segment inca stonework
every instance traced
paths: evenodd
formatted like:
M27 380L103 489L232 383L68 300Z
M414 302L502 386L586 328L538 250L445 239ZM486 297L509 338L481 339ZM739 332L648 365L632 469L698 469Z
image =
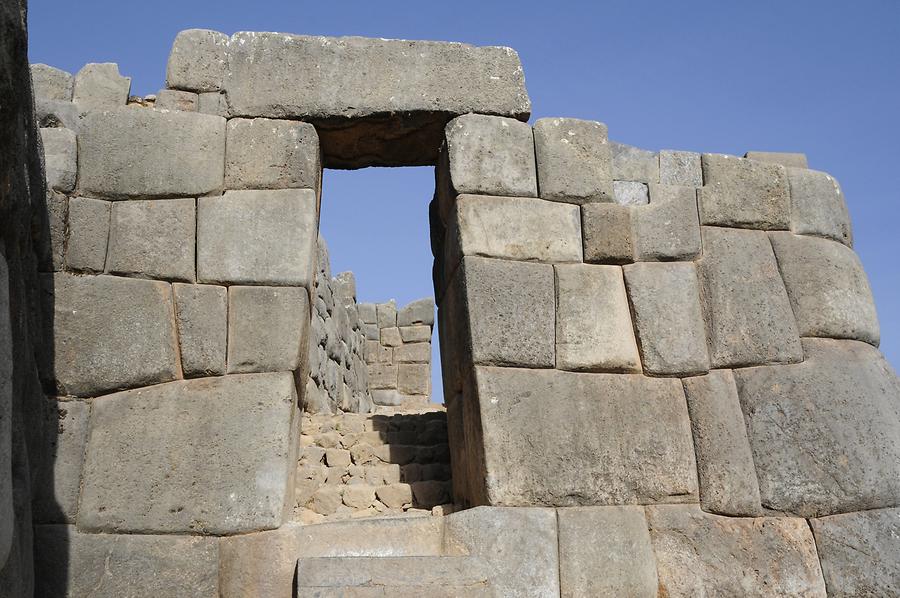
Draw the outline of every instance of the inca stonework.
M89 64L76 75L25 62L23 14L3 4L2 94L16 100L2 115L4 146L0 296L0 468L0 539L0 594L12 596L683 596L900 596L900 382L878 349L879 328L866 276L854 251L847 207L835 178L808 168L803 155L750 152L744 157L640 149L611 141L601 122L559 118L526 123L532 111L515 51L447 43L188 30L178 35L168 62L168 87L153 98L129 98L130 81L112 64ZM332 277L318 229L322 169L435 164L436 190L429 208L445 409L427 406L434 304L358 304L352 274Z

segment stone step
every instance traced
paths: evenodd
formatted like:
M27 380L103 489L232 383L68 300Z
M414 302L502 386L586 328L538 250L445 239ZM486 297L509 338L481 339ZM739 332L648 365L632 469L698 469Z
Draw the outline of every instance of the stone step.
M296 598L305 598L485 598L497 595L489 586L470 587L452 586L406 586L402 587L390 586L349 586L343 587L297 587Z

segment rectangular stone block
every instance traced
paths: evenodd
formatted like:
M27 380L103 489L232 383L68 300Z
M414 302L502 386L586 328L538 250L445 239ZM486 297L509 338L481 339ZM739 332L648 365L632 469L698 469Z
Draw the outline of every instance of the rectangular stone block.
M787 230L790 224L790 199L785 168L781 165L716 154L703 154L702 162L704 185L699 192L700 219L702 224L771 230Z
M89 63L80 69L74 78L72 101L77 105L80 111L91 111L114 110L125 106L129 96L131 85L131 78L120 75L118 65L114 63Z
M705 372L709 369L706 332L700 301L700 290L694 263L637 263L624 266L623 270L641 354L644 371L654 375L686 375Z
M582 205L583 248L584 261L594 263L620 264L633 262L632 211L629 207L616 204L594 203Z
M231 286L228 291L228 373L271 371L292 371L301 367L307 342L310 318L309 303L306 289L299 287L283 287Z
M41 128L40 133L44 154L44 161L47 187L63 192L71 192L75 187L77 171L77 145L75 132L66 128Z
M377 363L369 366L368 370L369 378L369 386L371 390L382 389L396 389L398 381L398 366L384 363Z
M607 127L603 123L569 118L544 118L536 121L533 130L539 191L540 198L577 204L612 201L611 153L607 137Z
M413 326L402 326L399 328L402 339L404 343L413 343L426 342L430 344L432 333L431 326L421 325L415 325Z
M185 376L191 377L225 374L227 333L227 288L218 286L174 283L173 288L175 303L175 313L178 330L182 368Z
M649 198L648 185L644 183L631 181L617 181L613 181L613 190L615 203L626 206L634 206L649 204Z
M42 277L42 288L46 321L53 332L52 354L46 356L43 371L60 395L93 396L113 390L161 383L180 377L181 371L177 356L177 344L171 288L168 283L107 276L80 276L58 273Z
M185 91L169 89L161 89L156 96L156 100L153 105L154 109L175 110L190 112L197 112L199 109L199 98L197 93Z
M65 262L70 269L97 272L104 272L106 263L110 225L111 203L106 201L78 197L74 197L68 200L68 238Z
M202 92L198 94L198 107L197 111L201 113L221 116L226 118L230 117L230 111L224 93L217 91L215 92Z
M699 153L685 151L661 150L659 154L659 183L665 185L673 185L693 187L701 187L703 183L701 163L701 157Z
M225 119L217 116L187 112L129 109L87 113L83 116L78 143L78 187L82 195L115 199L179 197L205 195L218 192L223 188L225 140Z
M376 319L379 330L380 329L388 328L397 326L397 309L394 300L388 302L382 303L376 305Z
M399 328L395 327L380 328L380 343L387 347L399 347L402 343L402 339L400 335Z
M41 463L33 486L32 511L34 521L44 523L74 523L78 504L84 452L87 441L90 410L89 404L85 401L49 399L44 409L44 452L36 462Z
M641 372L641 364L631 319L621 267L580 264L574 265L555 265L556 313L556 368L567 370L626 372Z
M198 203L197 252L198 280L202 282L242 284L250 283L314 288L317 230L316 196L312 190L302 189L229 191L221 197L199 198Z
M690 260L701 253L701 237L695 188L655 184L650 184L650 201L648 205L639 205L632 208L633 241L635 261L655 261Z
M794 233L827 237L851 247L853 241L850 217L843 194L837 181L826 173L813 170L794 168L788 168L787 173L791 199L791 215L790 228Z
M609 142L612 154L612 179L620 181L632 181L641 182L646 184L659 182L659 161L656 153L616 142Z
M291 445L297 400L292 373L280 373L240 375L182 381L113 394L93 400L90 436L86 453L82 495L77 519L79 529L93 532L230 534L279 527L289 503L289 476L297 461ZM215 430L216 434L198 434L198 430Z
M45 99L71 102L72 98L74 79L70 73L42 63L30 64L31 79L35 98L39 97Z
M316 190L320 188L322 166L317 133L312 124L302 122L261 118L253 119L243 119L235 118L228 121L225 161L225 187L230 189L308 188Z
M180 199L116 202L112 206L110 224L110 234L107 269L110 273L193 282L195 278L195 255L196 211L195 200L191 198Z
M804 169L808 168L806 155L801 153L773 152L747 151L744 157L751 160L779 164L788 168L800 168Z
M400 393L412 395L429 395L431 378L430 363L400 363L398 373L398 389Z
M374 304L370 303L358 303L358 309L360 321L366 324L373 324L377 322L376 315L376 308Z
M398 310L397 317L397 326L404 327L415 325L424 325L431 327L434 323L434 314L435 306L433 297L427 297L410 302Z
M396 362L401 363L423 363L430 362L431 358L431 343L427 342L421 342L417 343L408 343L395 348L393 352L393 357Z
M224 83L228 69L228 55L229 37L223 33L202 29L187 29L179 32L175 39L168 59L166 75L166 84L171 88L202 92L216 91L224 87Z
M48 190L46 196L46 219L40 218L41 222L36 226L32 234L35 235L35 251L38 258L38 270L44 272L63 270L65 263L68 211L69 198L59 192ZM105 258L105 246L103 253Z
M706 227L702 227L703 257L697 262L708 335L711 364L712 368L733 367L771 363L788 363L802 360L803 355L793 314L771 245L765 232Z

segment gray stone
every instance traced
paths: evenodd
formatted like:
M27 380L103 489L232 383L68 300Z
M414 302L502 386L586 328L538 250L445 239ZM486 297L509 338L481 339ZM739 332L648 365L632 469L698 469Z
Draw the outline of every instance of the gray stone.
M180 536L127 534L119 535L82 533L73 526L59 525L37 525L35 529L35 544L36 596L90 596L98 598L178 598L184 596L194 596L198 598L215 598L219 596L218 581L218 539L199 536Z
M702 162L704 185L698 193L701 224L747 228L770 229L788 229L790 225L790 198L785 167L780 165L717 154L703 154Z
M625 278L644 369L648 373L655 375L686 375L706 372L709 368L706 333L700 301L699 286L694 263L636 263L624 267Z
M583 248L585 262L616 264L627 263L633 261L632 217L633 213L630 208L616 204L595 203L582 206Z
M434 324L434 300L430 297L426 297L409 303L398 311L397 320L397 325L403 327L417 325L426 325L430 327Z
M704 511L733 516L758 516L763 514L756 471L733 375L730 370L714 370L707 375L684 379L683 383L692 425L700 489L700 504Z
M398 389L400 393L410 395L429 395L431 378L430 363L400 363L398 373Z
M808 168L807 159L806 155L802 153L772 152L748 151L744 157L751 160L766 162L777 164L790 168L800 168L804 169Z
M373 393L373 399L375 398L374 394L376 390L385 389L397 389L398 367L395 365L381 363L371 364L368 370L369 378L369 386ZM386 400L382 393L381 400Z
M110 227L110 202L80 197L74 197L69 200L68 219L68 242L66 252L66 264L70 269L103 272L105 268Z
M577 204L612 201L611 153L607 138L607 127L603 123L569 118L544 118L536 121L533 129L539 192L540 198Z
M14 366L13 357L13 323L11 319L9 288L9 269L5 256L0 253L0 473L5 481L0 487L0 562L5 569L17 539L15 503L13 484L14 441L12 424L14 405L13 375Z
M179 378L181 373L177 357L177 344L171 288L168 283L107 276L80 276L58 273L44 277L44 297L48 318L52 317L53 340L51 361L43 368L61 395L94 396L111 390L155 384Z
M431 325L414 325L410 326L401 326L399 329L403 343L416 343L425 342L430 344L432 333L432 329Z
M377 322L376 315L376 306L371 303L359 303L358 306L359 317L361 321L366 324L374 324Z
M192 92L169 89L163 89L158 92L154 106L158 109L174 110L190 112L197 112L199 109L199 98L198 94Z
M565 598L589 598L601 596L624 596L636 598L657 598L657 577L655 560L643 508L637 506L567 507L558 509L560 577L561 596Z
M215 115L225 117L229 117L230 113L224 93L218 92L202 92L198 94L198 106L197 111L201 113Z
M833 239L852 247L852 231L849 213L843 194L837 181L826 173L807 169L788 168L787 172L791 197L791 230L796 233L820 236Z
M78 142L79 189L82 194L115 199L190 196L204 195L217 192L222 189L224 173L225 121L222 117L187 112L128 109L84 114ZM139 160L135 156L136 148L140 148Z
M704 513L695 505L660 505L646 508L659 576L659 595L668 597L729 596L764 598L775 596L814 598L826 598L826 590L811 531L803 519L780 517L752 518L733 518Z
M94 111L115 109L126 105L131 87L131 78L120 76L117 63L88 63L75 75L72 100L83 111Z
M175 313L178 330L182 368L186 377L220 375L225 373L227 333L227 288L218 286L174 283L173 288L175 303Z
M402 396L394 389L373 389L371 392L373 400L376 405L389 406L399 406L402 402Z
M39 473L33 487L33 515L35 522L48 523L74 523L78 505L84 451L87 442L90 411L89 403L83 401L50 399L45 409L44 435L45 451Z
M801 361L803 355L793 314L771 245L765 232L707 227L702 227L703 257L697 263L708 333L711 366L715 368Z
M826 239L798 236L787 233L769 233L796 320L799 333L803 336L846 338L863 341L877 346L880 338L879 325L871 290L860 260L854 251L842 244Z
M480 559L467 556L456 556L362 557L346 558L300 558L297 563L297 597L316 596L323 589L335 589L333 596L349 596L353 598L368 598L374 596L395 596L399 598L418 596L441 598L448 596L467 598L480 595L465 593L468 588L484 588L489 578L489 570ZM353 590L361 588L365 590L380 589L385 593L380 594L364 593L344 593L349 588ZM463 593L434 594L448 588L460 588ZM411 590L408 594L403 590Z
M614 200L616 204L627 206L637 206L649 203L649 198L648 185L644 183L631 181L621 181L617 180L613 182Z
M635 261L649 261L690 260L701 253L701 237L695 188L654 184L650 184L650 205L635 206L632 211L633 240Z
M245 283L302 286L312 290L315 276L317 216L315 192L304 189L229 191L217 198L199 198L198 203L198 277L199 281L241 284Z
M835 515L810 521L829 594L835 597L870 596L900 596L900 509L893 508Z
M626 372L641 372L641 363L633 329L622 271L621 267L583 264L555 265L556 313L556 367L565 370Z
M574 373L551 370L475 367L476 388L466 400L477 399L484 469L477 478L467 482L483 487L483 503L505 506L539 505L564 506L696 501L696 473L689 418L679 379L650 378L639 375ZM602 430L615 430L616 434L604 434Z
M40 130L44 153L47 184L52 189L64 192L69 192L73 190L76 182L77 166L77 148L75 131L64 128L44 128Z
M865 343L824 339L803 339L806 360L801 364L740 369L734 371L758 478L763 506L773 510L809 517L892 506L900 503L900 382L878 350Z
M85 461L83 487L78 516L79 529L92 531L227 534L280 527L285 509L291 502L289 476L297 461L290 446L297 398L291 373L240 375L182 381L109 395L93 401L90 436ZM198 434L198 430L215 430L216 434Z
M66 243L69 199L65 195L48 189L46 196L46 221L39 226L38 238L35 249L39 260L39 271L55 271L63 269L65 262Z
M423 363L430 362L431 356L431 344L428 342L421 342L417 343L407 343L394 349L393 360L399 363Z
M195 280L195 254L196 210L194 198L165 200L144 200L113 203L111 213L109 247L106 268L110 273L136 275L152 278L187 281Z
M228 66L228 56L229 36L215 31L200 29L187 29L179 32L174 41L168 60L166 74L166 83L171 88L202 92L216 91L223 88Z
M73 87L74 81L73 76L69 73L60 69L41 63L31 64L31 77L35 98L40 98L48 100L68 101L72 101Z
M79 113L79 107L70 101L53 100L35 97L35 118L39 127L46 128L52 128L56 127L67 128L77 132L80 128Z
M620 181L633 181L642 182L646 184L659 182L659 161L656 153L611 141L609 143L612 155L612 179Z
M354 273L350 271L346 271L337 274L331 281L335 288L334 295L340 299L339 303L347 307L355 306L357 297L356 288L356 282Z
M387 347L399 347L402 343L402 339L398 328L395 325L394 327L380 328L380 343Z
M258 118L254 119L232 119L228 121L225 166L225 187L231 189L306 188L319 190L321 178L321 162L318 136L312 124L292 121Z
M304 543L306 527L294 522L289 522L277 530L219 538L219 574L220 594L221 598L252 598L261 597L286 598L290 595L297 557Z
M478 364L538 367L555 367L555 307L553 266L546 264L534 264L468 256L463 259L459 273L464 301L463 311L470 341L471 359Z
M701 158L699 153L685 151L661 150L659 154L659 184L695 187L701 187L703 183L701 163Z
M301 351L307 338L309 322L309 303L306 289L298 287L253 287L231 286L228 292L228 347L227 372L232 373L263 371L292 371L300 368L305 351Z
M377 324L380 329L388 328L397 326L397 311L395 302L392 300L385 303L380 303L376 305L377 319Z

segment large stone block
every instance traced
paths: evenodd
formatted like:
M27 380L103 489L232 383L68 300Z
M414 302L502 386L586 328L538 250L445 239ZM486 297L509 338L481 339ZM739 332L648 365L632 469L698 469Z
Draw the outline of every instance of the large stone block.
M602 596L624 596L636 598L656 598L658 585L655 560L643 508L636 506L558 508L560 576L561 596L565 598L590 598Z
M864 341L877 346L880 338L879 325L871 290L860 260L853 250L842 244L826 239L798 236L791 233L771 233L771 240L796 320L799 333L803 336L846 338Z
M785 168L781 165L716 154L703 154L702 162L704 185L698 192L701 224L763 229L788 229L790 224L790 196Z
M398 389L400 393L412 395L430 395L431 372L429 363L401 363L398 367Z
M218 539L198 536L86 534L66 525L37 525L35 529L35 596L117 598L127 596L133 598L179 598L187 595L202 598L218 598Z
M127 532L230 534L278 527L289 504L289 476L296 459L291 446L297 397L291 373L280 373L240 375L182 381L118 393L93 400L91 430L85 460L82 495L77 520L79 529L92 531ZM197 433L213 429L215 433Z
M35 249L38 259L38 265L39 271L57 271L63 269L65 264L67 228L69 205L69 200L64 194L48 189L46 196L46 220L39 225L36 230Z
M288 189L284 190L228 191L222 197L198 199L198 280L205 282L243 284L248 283L313 287L315 274L317 228L316 195L311 189Z
M685 151L661 150L659 154L659 183L666 185L673 185L693 187L700 187L703 183L702 174L701 157L699 153Z
M13 348L9 290L9 270L5 256L0 253L0 475L4 481L0 488L0 563L5 567L16 539L16 517L13 492L13 432L12 425L14 404L13 375Z
M632 210L633 241L635 261L651 261L690 260L701 253L701 235L697 209L696 190L690 187L650 184L650 201L649 205L635 206Z
M112 273L173 280L190 281L195 280L195 256L196 208L194 198L179 199L114 202L111 211L109 247L106 269Z
M633 261L633 236L632 220L633 212L629 207L616 204L596 203L582 205L583 250L585 262L597 263L619 264Z
M611 153L607 138L607 127L603 123L569 118L544 118L536 121L533 129L539 193L542 199L580 204L591 202L612 202Z
M465 400L477 400L485 462L479 479L468 480L483 486L487 503L508 506L533 505L562 506L636 504L663 502L697 501L696 472L689 419L681 384L677 379L650 378L639 375L577 373L506 368L475 367L475 387Z
M706 334L700 300L699 284L694 263L638 263L625 266L624 273L645 372L656 375L683 375L706 372L709 368Z
M810 521L829 594L834 597L879 596L900 596L900 509L891 508L835 515Z
M79 107L70 101L44 99L40 97L35 97L35 119L39 127L45 128L60 127L67 128L77 132L80 127L79 112Z
M80 192L85 195L118 199L130 198L181 197L211 194L222 189L224 175L225 119L217 116L187 112L134 109L124 109L99 112L90 112L83 116L79 137L78 163Z
M610 146L612 154L612 179L620 181L630 181L641 182L646 184L659 182L659 161L656 153L635 147L611 141Z
M78 504L84 452L87 441L90 408L86 401L50 399L44 410L45 417L43 438L45 446L38 475L35 480L32 506L34 521L44 523L74 523Z
M702 234L704 251L703 256L697 263L708 333L711 364L713 368L730 367L801 361L803 354L793 313L770 242L765 232L703 227Z
M747 151L744 157L748 159L753 160L777 164L790 168L799 168L804 169L808 168L807 159L806 155L802 153L774 152L754 151Z
M106 201L79 197L73 197L68 202L68 239L65 262L68 267L75 270L82 270L96 272L104 272L106 263L110 225L111 203Z
M430 327L434 324L434 311L435 307L433 298L427 297L410 302L398 311L397 316L397 326L401 327L401 336L403 332L402 328L413 326L419 327L423 325Z
M306 289L301 287L291 287L231 286L228 292L228 373L263 371L292 371L300 368L307 341L310 319L309 303Z
M852 231L849 214L843 194L837 181L829 175L819 171L796 168L787 168L787 174L790 187L791 203L791 230L796 233L827 237L852 247Z
M88 63L75 75L72 100L83 111L89 111L110 110L125 106L129 95L131 84L131 78L119 75L118 65L114 63Z
M805 520L785 517L733 518L704 513L695 505L660 505L646 508L659 576L659 595L675 598L688 598L700 596L735 596L761 598L781 597L826 598L826 590L812 534Z
M804 339L803 344L807 359L802 364L736 369L735 376L758 477L763 507L807 517L892 506L900 504L900 383L888 364L876 349L865 343L824 339Z
M40 63L30 65L31 77L35 98L41 98L46 100L71 101L72 97L74 80L71 74L60 69Z
M219 286L174 283L173 288L183 374L188 377L219 375L225 374L227 333L227 288Z
M75 132L66 128L41 128L40 132L44 153L44 158L46 177L48 187L62 192L71 192L75 187L77 171L77 145Z
M59 273L45 276L43 282L47 327L54 332L51 355L45 356L44 373L56 387L61 395L92 396L113 390L165 382L180 377L181 372L177 357L177 345L171 288L168 283L106 276L80 276Z
M166 75L166 83L171 88L202 92L217 91L223 87L228 68L228 52L229 39L227 35L215 31L200 29L187 29L179 32L175 39L168 59Z
M169 89L162 89L157 94L153 107L157 109L174 110L197 112L199 108L199 99L198 94L192 92Z
M567 370L631 372L641 372L641 364L631 319L621 267L581 264L555 265L556 313L556 367Z
M617 181L613 181L613 195L615 203L626 206L633 206L646 205L649 201L649 197L648 184L634 181Z
M472 360L477 364L535 367L555 367L555 306L553 265L516 262L469 256L463 259L458 275L462 283L463 312L468 329L468 347Z
M318 136L312 124L293 121L257 118L253 119L232 119L228 122L225 164L225 187L231 189L305 188L319 189L322 169Z

